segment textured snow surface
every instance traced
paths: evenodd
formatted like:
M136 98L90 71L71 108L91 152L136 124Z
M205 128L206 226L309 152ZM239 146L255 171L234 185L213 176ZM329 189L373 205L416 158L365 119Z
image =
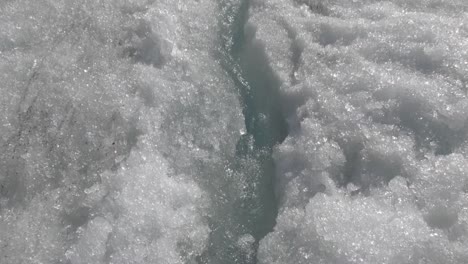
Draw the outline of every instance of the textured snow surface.
M284 112L290 128L288 138L277 147L273 155L277 166L277 194L279 198L279 214L275 230L260 242L259 263L467 263L468 259L468 141L468 103L466 82L468 78L468 2L460 1L276 1L252 1L249 20L246 27L251 37L251 46L258 46L279 82Z
M468 2L464 0L322 0L2 0L0 10L0 264L39 263L94 264L103 263L295 264L404 263L468 263Z
M1 170L0 263L192 263L207 248L210 234L208 219L218 214L218 208L213 205L215 189L227 183L225 165L233 158L237 141L244 126L241 109L233 83L211 56L217 34L216 4L210 1L187 2L181 1L24 1L1 1L0 65L1 101Z

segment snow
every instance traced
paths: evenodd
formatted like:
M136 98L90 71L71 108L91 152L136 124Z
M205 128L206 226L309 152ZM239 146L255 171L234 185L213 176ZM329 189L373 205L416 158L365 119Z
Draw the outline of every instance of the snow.
M260 242L259 263L422 263L465 263L467 258L467 221L461 216L468 206L466 187L468 180L466 150L467 134L466 109L467 43L466 39L467 5L461 1L388 1L384 2L376 1L254 1L247 26L252 33L251 42L262 47L266 62L279 80L283 107L289 126L289 137L273 153L277 166L277 191L280 198L280 211L275 229Z
M468 4L465 0L360 0L195 0L99 0L6 0L0 2L0 264L27 263L192 263L207 264L230 263L324 263L467 263L468 256Z
M220 210L212 204L214 190L209 181L225 182L224 165L234 158L236 144L244 125L239 102L232 82L210 54L217 33L215 7L211 1L200 1L196 4L168 1L4 1L0 4L1 12L1 54L0 58L2 99L1 154L0 263L191 263L206 250L210 237L209 218Z

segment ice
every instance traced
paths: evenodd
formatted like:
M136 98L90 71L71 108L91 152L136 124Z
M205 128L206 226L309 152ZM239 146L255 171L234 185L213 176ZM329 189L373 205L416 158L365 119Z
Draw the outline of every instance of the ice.
M218 32L215 2L203 0L195 2L173 1L29 1L18 0L0 2L0 78L1 86L0 223L0 263L194 263L212 244L210 220L226 210L233 211L216 201L219 186L227 185L229 178L225 168L234 160L236 144L245 128L237 93L231 80L212 55Z
M279 199L279 214L275 230L261 241L258 256L259 263L464 263L468 255L467 222L460 217L467 205L466 187L468 176L466 152L467 130L465 103L467 99L466 80L468 65L466 29L468 7L464 1L267 1L252 1L246 29L249 43L261 48L265 62L279 81L281 103L289 126L289 135L283 143L278 145L273 155L277 165L276 188Z
M86 229L83 231L79 229L78 233L82 233L78 243L65 253L67 257L73 264L86 263L98 263L103 260L106 250L106 244L109 233L112 231L112 227L109 222L103 218L97 217L88 222Z
M0 0L0 264L32 263L165 263L232 264L339 263L468 263L468 231L468 5L465 0L368 0L354 1L332 0L35 0Z

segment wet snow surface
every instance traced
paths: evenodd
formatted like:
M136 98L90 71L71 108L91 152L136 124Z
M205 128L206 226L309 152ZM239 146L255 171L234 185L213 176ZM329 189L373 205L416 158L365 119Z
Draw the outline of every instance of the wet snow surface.
M464 0L322 0L2 0L0 9L0 264L38 263L94 264L103 263L282 264L421 263L467 264L468 254L468 2Z

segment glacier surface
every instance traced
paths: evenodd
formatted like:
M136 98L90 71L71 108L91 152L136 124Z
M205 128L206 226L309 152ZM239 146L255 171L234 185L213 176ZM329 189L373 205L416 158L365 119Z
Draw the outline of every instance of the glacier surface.
M468 256L468 2L463 0L104 0L2 0L0 10L0 264L38 263L95 264L147 263L252 264L444 263L467 264Z

